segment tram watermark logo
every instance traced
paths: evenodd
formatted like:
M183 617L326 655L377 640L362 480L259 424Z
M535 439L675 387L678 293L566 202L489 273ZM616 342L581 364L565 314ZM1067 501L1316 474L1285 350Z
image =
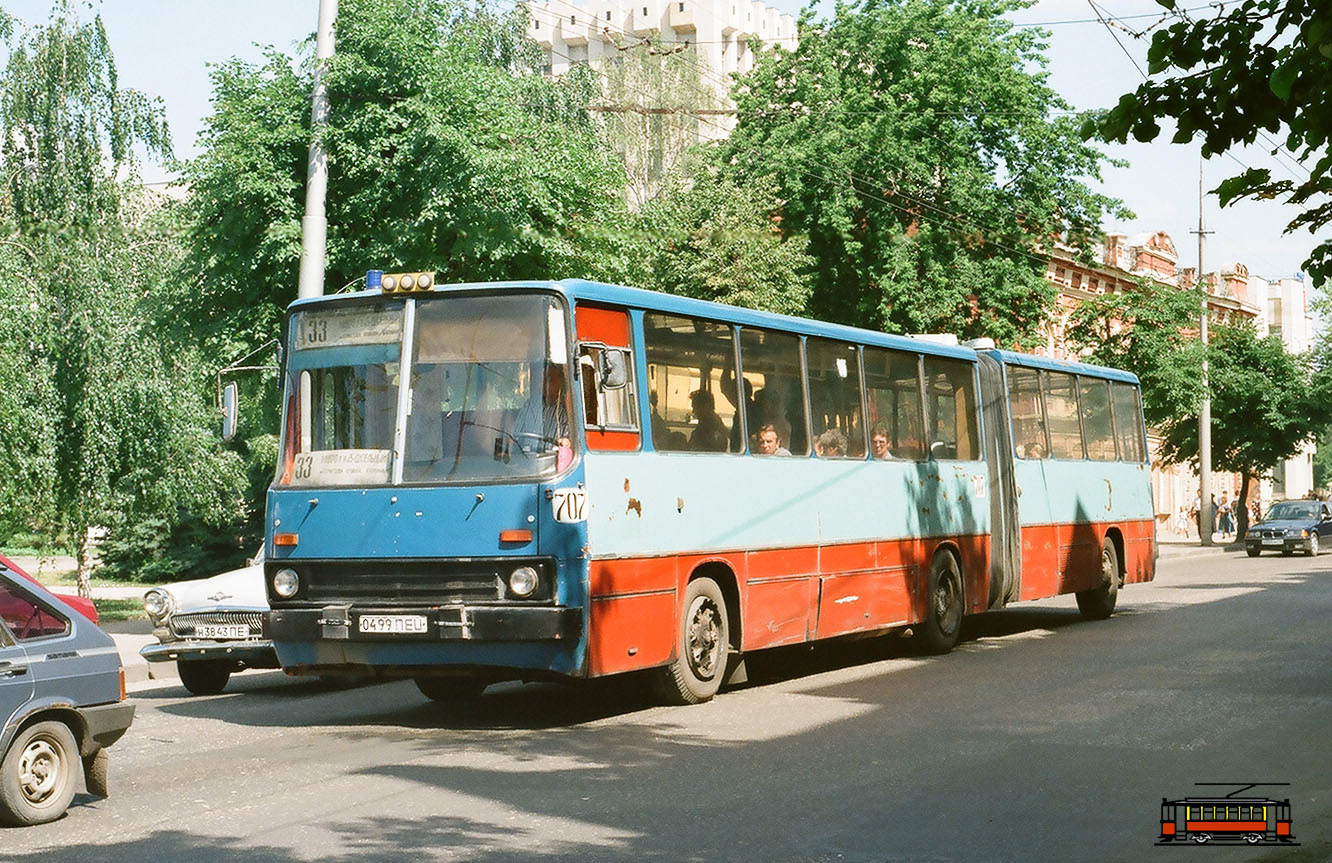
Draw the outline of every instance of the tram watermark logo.
M1245 843L1251 845L1275 844L1296 845L1290 800L1264 796L1245 795L1254 788L1289 785L1289 783L1229 783L1208 782L1194 784L1198 786L1219 786L1223 789L1231 789L1229 793L1213 795L1200 794L1173 800L1162 797L1158 846L1192 842L1200 845Z

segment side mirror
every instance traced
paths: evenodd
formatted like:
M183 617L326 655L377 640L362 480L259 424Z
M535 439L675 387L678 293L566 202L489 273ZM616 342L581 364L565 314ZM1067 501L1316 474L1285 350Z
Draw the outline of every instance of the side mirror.
M627 354L623 349L607 348L601 351L600 385L603 390L621 389L627 385L628 379Z
M234 381L226 384L222 392L222 411L223 415L222 430L222 437L224 441L230 441L234 439L238 420L238 385Z

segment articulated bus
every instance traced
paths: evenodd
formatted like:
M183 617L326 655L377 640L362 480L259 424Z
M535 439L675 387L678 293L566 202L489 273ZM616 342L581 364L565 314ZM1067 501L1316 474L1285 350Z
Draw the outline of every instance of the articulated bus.
M284 403L278 473L268 495L266 580L272 609L264 625L290 673L408 677L436 701L472 696L494 681L649 672L667 701L691 704L711 698L726 679L741 679L744 653L839 636L910 629L927 652L948 652L958 640L963 617L1018 601L1072 593L1088 619L1109 617L1122 584L1152 580L1157 549L1138 381L1129 373L973 346L902 337L587 281L436 285L431 274L372 274L363 292L296 301L288 312L283 359Z

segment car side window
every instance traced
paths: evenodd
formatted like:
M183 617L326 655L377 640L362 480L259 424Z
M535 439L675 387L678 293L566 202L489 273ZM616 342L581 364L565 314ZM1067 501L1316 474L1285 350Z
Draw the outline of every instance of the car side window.
M41 638L68 634L71 623L61 615L34 600L9 584L0 582L0 618L16 640L21 643Z

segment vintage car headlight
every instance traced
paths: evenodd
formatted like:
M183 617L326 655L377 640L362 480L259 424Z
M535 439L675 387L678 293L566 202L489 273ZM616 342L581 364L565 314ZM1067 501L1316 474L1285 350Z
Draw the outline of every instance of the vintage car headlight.
M290 598L296 594L300 585L298 574L293 569L287 568L279 569L273 576L272 581L274 592L280 598Z
M530 596L537 588L539 584L539 576L536 570L529 566L520 566L510 574L508 581L509 590L517 597L522 598Z
M144 609L151 619L158 621L164 618L174 610L175 603L171 593L161 588L153 588L146 592L143 599Z

